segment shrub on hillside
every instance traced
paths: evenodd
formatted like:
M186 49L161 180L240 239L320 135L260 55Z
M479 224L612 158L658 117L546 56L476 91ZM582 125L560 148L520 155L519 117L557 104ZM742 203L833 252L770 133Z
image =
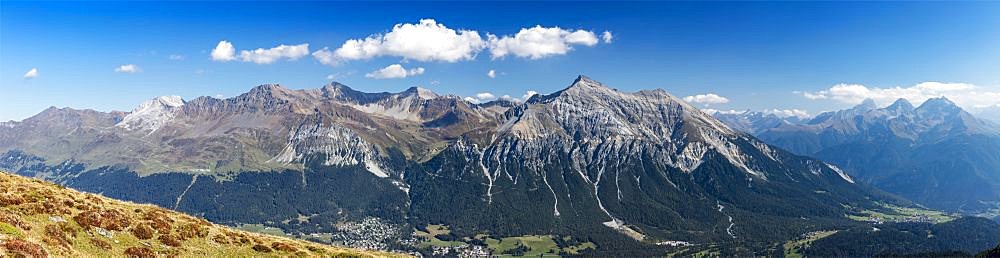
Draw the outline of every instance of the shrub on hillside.
M218 234L220 235L214 235L212 238L213 241L219 244L226 245L230 244L229 240L224 235Z
M7 250L8 254L12 254L13 257L20 257L18 256L41 258L48 257L48 253L40 245L23 240L19 239L8 239L10 240L5 240L3 244L2 243L3 248Z
M25 223L16 216L15 215L4 212L5 213L0 213L0 222L5 223L7 223L16 227L25 230L31 230L31 226Z
M200 224L194 223L188 223L184 224L177 228L177 232L179 233L181 239L198 238L203 238L208 236L208 228Z
M267 253L271 252L272 251L271 248L268 247L264 245L259 244L252 246L252 249L258 252Z
M91 238L90 241L93 245L98 247L104 250L111 250L112 246L109 242L105 241L95 238Z
M168 246L175 247L180 247L182 244L181 240L174 236L169 234L163 234L158 237L159 241L164 244Z
M3 207L19 205L25 203L26 201L24 198L10 194L2 194L4 195L0 195L0 207Z
M131 223L131 219L121 212L117 210L110 209L101 211L91 210L82 212L73 217L77 223L86 229L93 227L97 227L109 230L119 231L128 227Z
M168 216L167 216L164 211L156 209L157 210L150 210L144 214L143 219L152 222L152 226L158 233L163 234L168 234L172 229L172 225L175 221Z
M156 253L149 248L145 247L131 247L127 249L126 249L124 253L126 257L139 258L154 258L156 257Z
M58 246L64 248L70 248L71 244L63 230L57 225L52 224L45 226L45 236L44 241L50 245L54 246Z
M292 253L296 252L299 250L298 249L289 244L280 242L274 242L271 247L276 250Z
M131 233L136 237L139 239L143 240L147 240L152 238L153 236L154 230L151 226L144 223L143 224L139 224L135 226L131 229Z

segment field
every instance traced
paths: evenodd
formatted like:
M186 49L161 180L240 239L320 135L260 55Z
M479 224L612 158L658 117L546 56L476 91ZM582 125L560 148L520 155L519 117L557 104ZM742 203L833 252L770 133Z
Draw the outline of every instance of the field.
M867 221L879 223L886 222L920 222L941 223L951 221L957 218L956 215L945 213L940 211L918 208L902 207L889 204L882 204L883 209L879 210L864 210L860 211L861 215L848 215L847 217L853 220L862 221Z
M806 248L814 241L830 236L838 232L839 231L833 230L835 231L820 231L812 232L808 233L801 238L794 240L789 241L784 244L784 251L785 257L794 258L798 258L803 256L798 251L798 250Z
M424 238L422 239L426 240L418 245L420 247L434 246L441 247L453 247L458 246L464 244L464 242L456 241L446 241L440 240L437 236L450 234L450 231L447 226L443 225L436 225L432 224L427 226L427 231L416 230L414 234L419 237Z

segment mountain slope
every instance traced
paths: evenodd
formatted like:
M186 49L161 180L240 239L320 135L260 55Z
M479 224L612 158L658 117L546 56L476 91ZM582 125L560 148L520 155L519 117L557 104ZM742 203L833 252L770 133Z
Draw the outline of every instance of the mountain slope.
M409 175L413 205L411 215L420 221L450 221L453 230L466 233L533 234L548 232L563 234L615 231L646 243L670 241L717 242L773 241L799 234L808 229L850 222L843 216L857 209L876 206L872 200L885 198L860 185L834 167L818 161L798 157L770 147L745 134L734 131L708 115L661 90L630 93L618 91L582 76L565 90L548 95L535 97L507 112L508 119L497 131L490 144L483 146L459 141L427 163L423 174ZM506 225L498 228L489 225Z
M396 254L340 248L302 241L239 231L210 223L204 220L154 206L123 202L92 194L83 193L45 182L0 172L0 186L8 191L0 196L0 255L17 257L21 255L32 257L61 256L136 256L140 257L167 256L196 257L215 256L267 256L272 257L295 256L333 256L376 257L401 256Z
M944 98L929 99L916 109L908 101L901 99L886 108L877 108L873 102L867 102L851 109L821 114L805 125L784 125L757 134L762 140L798 154L816 157L837 165L863 181L930 207L964 212L977 213L1000 207L1000 135L995 124L976 118Z

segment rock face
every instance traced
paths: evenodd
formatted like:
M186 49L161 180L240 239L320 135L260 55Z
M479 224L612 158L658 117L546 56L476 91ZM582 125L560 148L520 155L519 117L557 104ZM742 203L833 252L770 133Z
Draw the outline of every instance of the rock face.
M799 125L789 124L766 130L756 134L764 141L798 154L816 157L836 165L863 181L930 207L964 212L977 213L1000 206L1000 136L997 125L987 121L978 119L944 98L933 98L916 107L903 98L886 107L878 108L870 100L851 109L821 114L807 123Z
M293 90L276 85L263 85L228 100L200 97L186 102L173 97L150 100L129 114L50 110L22 122L0 127L0 166L27 175L43 177L84 190L175 208L224 223L262 223L296 233L328 232L337 221L374 217L405 225L447 224L459 236L549 234L589 237L605 250L657 250L655 243L674 241L697 243L738 241L737 245L758 247L792 238L814 228L853 223L844 216L883 202L902 203L860 184L834 165L789 154L734 129L662 90L620 92L581 75L567 89L521 102L497 101L478 105L416 87L397 93L363 93L334 82L319 89Z

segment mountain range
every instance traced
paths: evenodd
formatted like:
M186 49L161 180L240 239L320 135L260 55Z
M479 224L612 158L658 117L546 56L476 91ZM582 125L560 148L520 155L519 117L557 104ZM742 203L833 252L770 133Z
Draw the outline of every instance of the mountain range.
M776 132L794 132L795 124L781 123L759 135L781 149L733 128L661 89L624 93L581 75L563 90L517 102L502 100L477 104L414 87L399 93L364 93L335 82L318 89L293 90L277 85L262 85L229 99L160 97L145 102L129 113L51 108L23 121L0 124L0 168L120 199L151 203L230 225L265 225L297 237L384 250L437 249L439 241L491 246L496 241L525 236L546 236L560 248L551 253L658 255L679 246L693 250L713 250L719 254L781 253L781 243L811 232L836 228L871 228L857 217L891 212L912 203L867 185L881 186L871 173L859 172L857 163L829 161L797 155L822 150L827 138L779 141ZM947 121L976 122L959 111L941 115L948 107L930 102L908 112L931 121L899 132L915 139L946 139L932 135L961 130L987 130L986 124L953 125ZM432 228L448 228L448 237L423 237L431 244L413 244L411 240ZM808 124L813 127L842 120L850 114L822 114ZM988 237L970 238L973 247L986 250L1000 240ZM376 234L356 235L357 224L377 227ZM987 220L970 222L983 228L997 227L996 223Z
M888 106L880 108L870 99L850 109L822 113L808 121L797 123L783 123L773 126L753 128L746 130L768 143L797 154L818 158L836 165L861 181L929 207L951 211L995 216L1000 202L1000 125L975 117L944 97L929 99L916 108L908 100L900 99ZM735 119L721 119L735 127L748 123L734 123ZM745 117L757 124L768 123L772 120L764 120Z

